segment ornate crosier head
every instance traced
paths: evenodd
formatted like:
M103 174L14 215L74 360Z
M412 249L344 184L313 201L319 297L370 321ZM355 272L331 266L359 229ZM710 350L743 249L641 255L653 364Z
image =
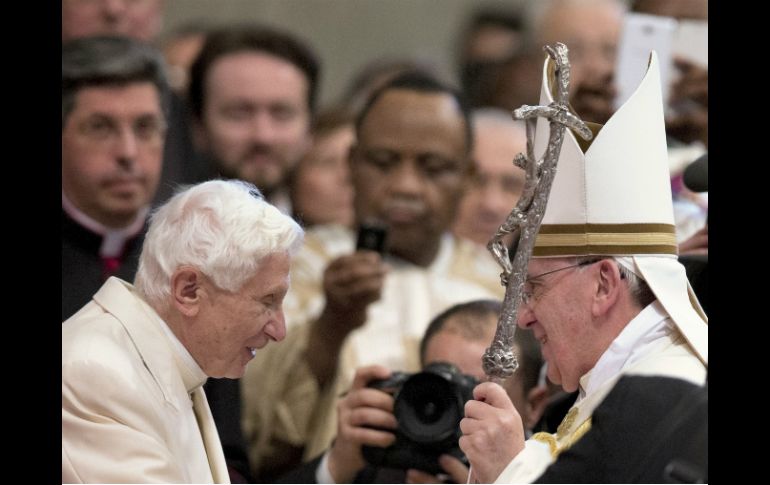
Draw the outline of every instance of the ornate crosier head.
M517 315L528 264L545 210L553 181L566 127L570 128L585 140L592 139L592 133L585 123L569 111L568 94L570 71L567 46L558 42L553 46L544 46L555 67L554 72L557 90L555 101L547 106L523 106L513 111L513 117L518 120L526 120L527 132L527 154L517 154L512 163L525 170L526 178L522 196L498 230L486 246L503 269L500 281L506 289L503 306L494 340L482 358L483 368L490 380L501 380L511 376L518 367L517 359L512 350L514 333L517 325ZM542 159L536 160L534 154L534 139L535 123L538 116L547 118L550 128L549 142ZM503 241L503 236L513 233L514 256L511 261L508 250Z

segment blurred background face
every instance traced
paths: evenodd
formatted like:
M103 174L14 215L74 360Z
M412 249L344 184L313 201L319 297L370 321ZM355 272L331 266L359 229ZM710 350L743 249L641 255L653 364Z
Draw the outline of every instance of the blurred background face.
M163 4L162 0L62 0L62 41L88 36L109 34L124 35L148 42L154 39L161 29Z
M449 94L435 93L424 93L403 89L395 89L384 93L370 109L360 128L358 143L353 152L351 168L355 193L356 218L360 222L370 218L379 220L389 226L388 243L390 252L404 259L423 265L429 264L434 254L425 254L436 250L441 236L454 221L458 204L471 171L471 163L466 153L466 138L464 120L455 100Z
M212 65L205 81L206 98L203 108L200 136L204 149L215 158L223 175L252 182L267 195L283 184L287 175L307 149L309 142L308 82L301 70L292 64L277 57L257 52L240 52L223 56Z
M490 327L489 340L471 340L451 328L440 331L431 338L426 346L424 355L425 365L438 362L447 362L454 365L464 374L470 375L483 382L485 376L482 365L482 357L487 347L491 342L494 335L494 327ZM449 317L453 319L457 317Z
M139 210L148 204L154 195L159 180L165 130L159 95L155 86L150 81L115 87L85 87L77 93L73 109L65 121L62 132L62 189L66 196L78 209L108 227L123 227L132 223Z
M353 188L351 183L348 156L355 137L353 124L349 124L316 137L310 149L297 165L294 172L291 191L293 209L306 225L334 223L352 227L354 218L353 205Z
M586 121L605 123L613 112L612 103L615 96L615 89L612 83L617 49L622 21L622 7L612 0L594 0L581 2L570 0L554 3L543 16L538 31L538 45L552 44L556 42L562 42L568 47L571 70L570 101L578 115Z
M467 191L460 204L454 231L458 235L485 245L505 220L520 197L523 189L525 177L523 170L513 165L513 159L518 152L526 153L526 137L524 127L511 121L494 121L487 118L479 118L475 125L475 141L473 155L477 168L473 184Z
M497 25L489 24L481 26L470 35L465 50L465 56L466 62L483 62L498 61L514 53L520 46L522 39L522 34L516 30Z

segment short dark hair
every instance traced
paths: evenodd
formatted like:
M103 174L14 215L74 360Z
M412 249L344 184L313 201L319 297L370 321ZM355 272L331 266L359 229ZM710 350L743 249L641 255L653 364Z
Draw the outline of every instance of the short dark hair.
M66 119L73 109L77 92L85 87L96 86L120 86L141 82L152 82L158 90L163 112L168 116L170 99L170 89L162 56L159 51L147 44L131 38L118 36L93 36L72 40L62 45L62 129Z
M420 343L420 362L424 367L425 361L425 354L429 341L446 327L447 322L450 318L460 315L467 317L461 326L456 325L452 328L458 330L463 337L472 340L478 340L486 338L489 326L487 317L491 316L498 317L502 311L502 302L498 300L486 299L480 299L454 305L438 315L429 324ZM514 345L518 348L519 370L522 374L523 389L526 392L538 384L539 376L543 361L539 342L535 338L531 330L517 328L514 337Z
M240 25L215 29L207 34L204 44L190 71L189 100L192 112L198 119L202 118L205 101L205 79L212 65L221 57L234 53L247 51L262 52L283 59L300 69L306 77L308 84L307 102L310 113L315 111L320 66L316 56L310 47L288 33L256 25Z
M350 110L343 106L334 106L323 110L314 118L311 127L311 132L314 136L321 137L327 134L354 123L354 115Z
M357 138L360 139L361 128L365 119L378 100L387 92L393 90L407 90L431 94L431 93L446 94L452 97L456 102L464 121L465 126L466 154L471 153L473 146L473 130L471 119L470 108L466 99L460 91L440 81L434 77L425 73L416 71L409 71L395 77L373 93L357 115L355 125Z

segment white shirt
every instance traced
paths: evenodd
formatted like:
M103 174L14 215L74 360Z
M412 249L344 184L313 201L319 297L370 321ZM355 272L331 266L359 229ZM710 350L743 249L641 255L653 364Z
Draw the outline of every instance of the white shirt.
M136 236L142 230L147 215L149 211L149 205L139 210L134 221L124 228L110 228L97 221L78 209L62 192L62 208L73 220L90 231L103 237L99 253L101 257L109 258L121 256L126 241Z

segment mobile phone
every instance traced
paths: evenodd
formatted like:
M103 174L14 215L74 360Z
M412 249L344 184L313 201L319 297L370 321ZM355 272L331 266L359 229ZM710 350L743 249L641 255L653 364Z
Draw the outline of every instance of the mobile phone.
M672 52L674 56L679 57L705 68L708 68L708 21L683 19L678 22L678 26L673 39Z
M659 62L661 79L662 97L665 104L667 100L671 81L672 69L673 41L679 23L673 18L630 12L625 15L617 54L615 77L618 91L615 101L616 110L629 98L638 87L646 72L651 51L655 49Z
M384 254L387 235L387 227L381 223L367 222L360 225L358 231L356 247L356 250L369 250Z

